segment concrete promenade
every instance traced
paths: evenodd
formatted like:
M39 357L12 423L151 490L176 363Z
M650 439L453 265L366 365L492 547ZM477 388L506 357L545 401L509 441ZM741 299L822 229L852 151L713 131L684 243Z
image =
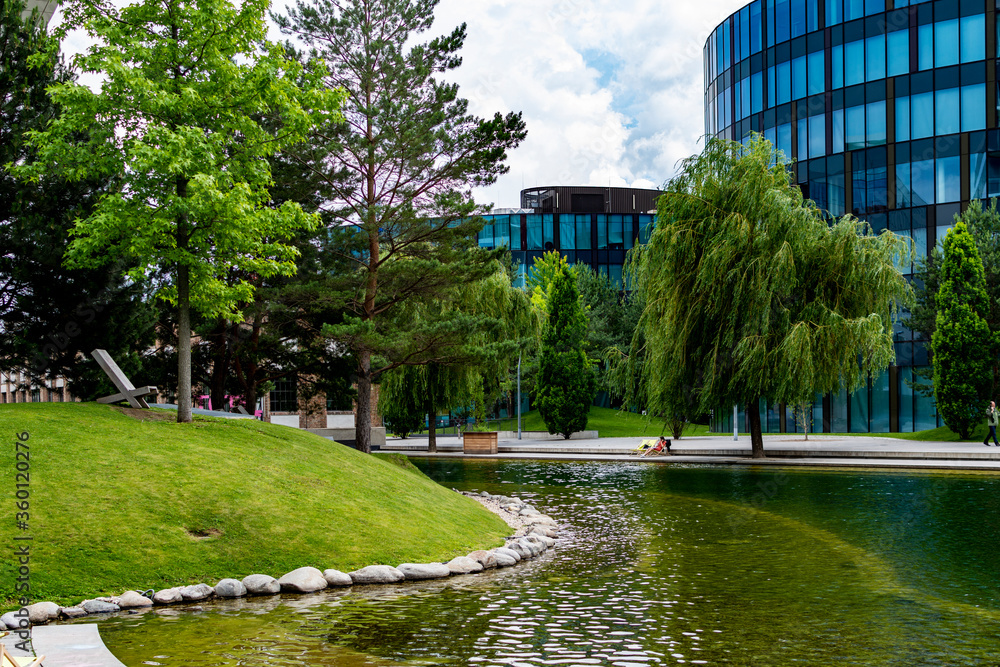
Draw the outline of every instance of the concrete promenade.
M918 442L875 436L853 436L829 434L810 435L807 442L801 434L764 434L765 461L751 459L749 435L742 435L734 442L732 436L695 436L673 441L671 455L638 458L632 451L643 438L563 439L557 436L546 439L499 439L496 458L562 460L606 460L615 461L638 460L665 463L853 467L877 467L923 469L964 469L1000 472L1000 447L975 443ZM463 457L461 440L453 435L438 438L438 454L428 454L427 437L389 438L381 450L419 456Z

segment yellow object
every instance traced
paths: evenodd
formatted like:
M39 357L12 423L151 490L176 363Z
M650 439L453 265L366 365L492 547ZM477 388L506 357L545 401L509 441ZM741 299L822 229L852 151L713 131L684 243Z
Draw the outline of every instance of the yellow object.
M638 446L631 451L636 454L641 455L648 450L655 446L656 440L654 439L645 439L640 442Z
M29 656L23 657L16 657L11 655L7 650L6 645L0 644L0 667L42 667L42 662L46 656L31 657Z

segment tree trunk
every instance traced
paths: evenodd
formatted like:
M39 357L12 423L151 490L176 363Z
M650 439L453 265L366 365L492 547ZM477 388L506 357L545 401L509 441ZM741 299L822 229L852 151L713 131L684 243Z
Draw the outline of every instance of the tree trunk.
M178 293L178 412L177 423L190 423L192 419L191 339L189 266L178 266L178 275L177 279Z
M752 458L757 459L766 458L763 446L761 424L759 408L759 399L747 407L747 414L750 427L752 450Z
M365 453L371 453L371 352L367 350L361 350L358 356L357 387L358 396L355 423L355 448Z
M428 410L428 453L437 453L436 440L436 414L432 408Z

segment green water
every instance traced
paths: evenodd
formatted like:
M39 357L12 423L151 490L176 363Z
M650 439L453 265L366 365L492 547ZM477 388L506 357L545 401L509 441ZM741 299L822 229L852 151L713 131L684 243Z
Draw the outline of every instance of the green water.
M757 665L1000 665L1000 475L816 471L636 464L419 460L421 468L447 486L528 498L567 527L557 547L539 559L501 571L420 584L207 604L195 611L172 608L108 619L99 627L107 645L126 665L263 665L613 665L625 667L666 664Z

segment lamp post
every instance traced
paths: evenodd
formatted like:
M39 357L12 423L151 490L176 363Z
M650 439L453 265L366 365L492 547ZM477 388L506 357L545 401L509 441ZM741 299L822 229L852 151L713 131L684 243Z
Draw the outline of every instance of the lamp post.
M734 403L733 412L733 442L738 441L738 406Z
M521 412L522 408L521 395L521 354L519 353L517 372L517 405L518 427L518 440L521 440L522 434Z

